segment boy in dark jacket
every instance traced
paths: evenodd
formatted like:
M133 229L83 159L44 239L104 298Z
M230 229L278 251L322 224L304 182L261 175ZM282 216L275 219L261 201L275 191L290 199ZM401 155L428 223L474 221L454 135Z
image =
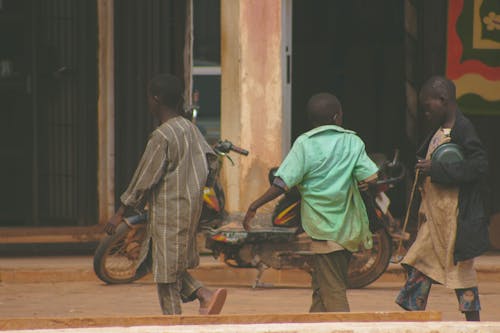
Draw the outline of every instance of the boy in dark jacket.
M488 215L485 205L484 181L488 168L488 163L486 153L472 124L457 108L454 83L443 77L436 76L429 79L424 85L420 93L420 101L425 111L425 115L432 124L438 127L426 141L416 155L426 157L418 160L416 167L422 177L421 194L422 200L419 212L419 218L422 224L416 239L404 259L402 264L408 272L408 277L395 302L407 310L424 310L432 283L439 283L455 290L459 303L459 308L469 321L479 321L480 306L476 275L473 265L473 258L485 252L489 248L488 227ZM455 143L462 147L465 158L461 161L452 163L431 161L432 154L437 147L448 142Z

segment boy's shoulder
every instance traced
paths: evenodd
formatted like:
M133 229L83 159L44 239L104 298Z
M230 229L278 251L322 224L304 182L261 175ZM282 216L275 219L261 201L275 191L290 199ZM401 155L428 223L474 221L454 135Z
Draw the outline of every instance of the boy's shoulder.
M151 133L151 136L160 136L168 140L185 132L193 130L193 124L188 120L183 117L179 116L169 120L158 127Z
M356 132L339 126L333 125L328 125L326 126L321 126L313 129L303 134L297 138L297 142L303 143L308 141L313 140L317 137L326 135L329 141L345 140L349 140L350 142L364 145L362 139L358 136Z
M477 137L477 133L475 128L473 124L470 119L465 116L461 111L457 111L456 117L455 124L451 132L452 141L461 144L472 137Z
M307 138L309 138L317 135L323 133L330 133L341 134L352 135L357 136L356 132L352 131L353 130L346 129L340 126L334 125L323 125L325 126L320 126L310 130L307 132L301 135Z

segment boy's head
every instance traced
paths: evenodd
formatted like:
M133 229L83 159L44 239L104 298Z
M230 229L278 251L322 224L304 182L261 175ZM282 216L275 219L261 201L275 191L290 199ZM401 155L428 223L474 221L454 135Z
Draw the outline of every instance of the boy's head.
M329 93L320 93L312 96L309 100L307 104L307 111L309 119L313 127L317 127L325 125L342 125L342 121L343 115L341 105L338 99L333 95Z
M155 115L162 109L166 108L170 111L178 114L182 114L183 94L183 88L179 79L173 75L167 74L159 74L151 79L148 86L148 102L150 110Z
M433 123L440 126L445 120L449 112L453 112L455 110L456 96L456 89L454 83L446 78L441 76L433 76L426 81L423 85L420 92L419 99L424 111L426 118Z

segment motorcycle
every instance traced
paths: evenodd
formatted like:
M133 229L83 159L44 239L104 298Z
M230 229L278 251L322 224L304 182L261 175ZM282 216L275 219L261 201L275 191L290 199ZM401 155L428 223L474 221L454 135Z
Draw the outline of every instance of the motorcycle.
M255 228L248 232L244 230L240 223L224 223L229 221L224 210L224 193L217 178L214 188L204 188L203 206L199 231L205 236L205 247L210 250L215 258L220 258L229 266L237 268L256 268L258 272L253 288L266 286L260 280L264 271L269 268L280 269L298 268L310 272L312 267L310 263L313 254L310 250L311 239L302 231L300 219L300 195L296 187L285 193L276 205L271 218L271 225ZM400 182L404 176L404 170L398 161L397 152L393 160L382 164L379 174L379 179L363 196L370 220L370 224L373 235L373 249L361 249L353 254L349 267L348 279L350 288L361 288L373 282L383 274L392 259L397 262L400 256L393 256L393 251L401 241L409 239L409 235L401 231L398 220L393 218L389 210L390 201L385 192ZM138 263L140 245L144 236L147 214L139 214L124 219L113 235L104 237L97 248L94 258L94 269L98 277L103 281L110 284L131 282L140 278L147 274L147 263ZM230 159L229 152L235 152L247 156L248 151L235 146L230 141L221 141L213 148L222 163L223 156ZM269 180L272 184L275 168L269 172Z

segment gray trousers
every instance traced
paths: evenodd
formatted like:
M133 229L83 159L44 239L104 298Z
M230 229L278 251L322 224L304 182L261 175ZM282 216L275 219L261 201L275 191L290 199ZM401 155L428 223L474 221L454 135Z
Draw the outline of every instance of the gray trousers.
M325 254L315 254L313 258L314 265L312 275L312 287L313 291L310 312L348 312L350 311L346 293L347 287L348 266L351 255L350 251L344 250L342 251L337 251Z
M163 314L168 315L176 315L182 313L181 306L181 299L184 303L196 300L196 291L203 286L200 282L194 279L186 270L175 283L157 283L157 290L160 304Z

